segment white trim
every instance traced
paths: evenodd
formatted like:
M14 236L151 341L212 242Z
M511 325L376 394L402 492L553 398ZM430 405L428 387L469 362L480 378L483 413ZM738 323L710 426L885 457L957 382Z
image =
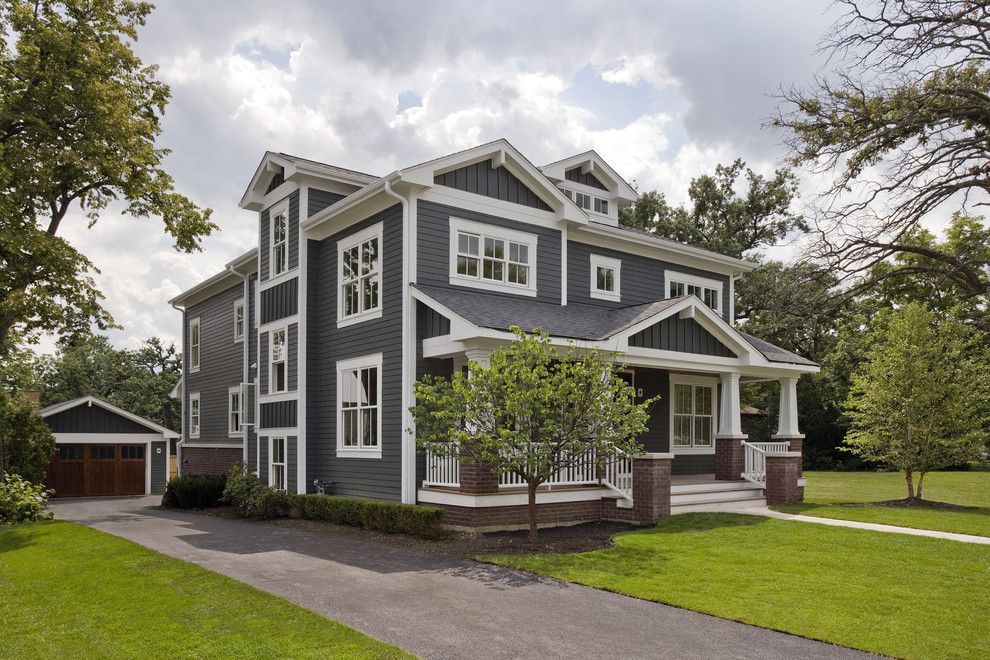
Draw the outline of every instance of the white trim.
M144 426L168 438L179 438L180 434L149 420L127 411L94 396L86 396L52 405L38 411L39 416L44 418L73 408L80 405L85 404L89 406L96 405Z
M189 350L189 373L198 373L201 367L202 357L202 333L200 316L189 319L188 324ZM197 338L196 347L196 364L192 365L193 343L192 339L194 326L196 329Z
M719 394L718 390L719 378L672 373L669 376L669 416L669 446L672 453L677 454L714 454L715 448L715 437L717 436L719 420L718 414L719 408L718 404ZM710 387L712 395L711 408L711 445L676 446L674 440L675 404L676 406L675 389L676 385L684 385ZM692 386L692 421L696 414L694 410L694 391Z
M188 425L189 431L188 437L193 438L199 438L202 425L202 407L200 395L200 391L189 393L189 417L186 421ZM197 422L196 429L194 433L193 431L192 417L193 407L192 402L196 401L197 415L196 414Z
M56 444L103 444L107 445L128 444L145 444L153 442L167 442L168 440L158 433L87 433L59 432L53 434Z
M270 277L262 282L257 286L259 293L279 285L296 278L299 276L298 267L294 267L274 278Z
M299 313L296 314L265 323L258 326L258 332L261 333L270 332L274 329L278 329L295 323L298 324L300 319Z
M275 488L274 477L275 464L273 454L274 442L279 439L282 443L282 460L279 464L282 468L282 488L278 490L288 491L288 463L287 459L288 451L288 445L287 436L280 434L269 435L268 442L268 467L269 473L268 484L270 488Z
M621 301L621 260L592 253L590 255L590 298L614 301ZM597 269L600 267L613 270L613 285L614 291L609 291L598 289L597 282Z
M268 280L270 281L284 275L293 270L289 266L289 247L290 223L289 200L286 197L269 208L268 229L268 243L269 263ZM275 246L274 237L275 217L283 214L285 218L284 239L282 243L284 247L284 255L285 267L278 273L275 272Z
M666 269L664 271L664 298L670 298L670 287L671 283L676 283L717 290L717 307L711 308L716 312L721 315L723 311L724 282L718 280ZM696 296L700 299L704 302L702 296Z
M267 394L281 394L289 392L288 357L289 347L288 326L287 322L268 330L268 346L267 359L268 373ZM284 382L285 388L276 391L273 386L274 378L273 364L277 363L273 360L273 355L274 335L280 331L283 333L284 338L283 343L283 353L282 358L279 362L284 365Z
M247 307L245 303L245 299L242 297L234 301L234 335L233 342L238 343L243 342L246 334L248 323ZM241 334L237 335L237 314L239 307L242 313Z
M296 483L291 487L287 485L287 489L292 488L299 494L305 494L307 487L307 462L306 458L307 436L306 412L308 377L307 369L308 269L308 241L301 228L303 221L309 217L309 186L303 186L300 192L298 244L298 260L299 280L297 284L298 319L297 324L297 384L296 388L297 400L296 469Z
M432 202L448 206L454 206L459 209L491 215L523 223L545 227L555 225L559 220L558 215L553 212L509 202L486 196L438 185L423 192L420 197L423 201Z
M561 228L561 261L562 265L561 270L561 305L566 307L568 299L568 228L565 223Z
M442 504L472 508L482 508L526 505L528 496L526 490L504 491L497 493L475 495L448 490L421 488L417 491L418 503ZM536 504L587 501L595 501L616 493L610 488L586 488L556 488L548 490L538 490L536 494Z
M452 216L449 219L449 284L535 297L537 293L537 260L538 236L534 234L472 221ZM457 268L459 253L459 232L478 237L479 249L476 256L478 272L477 277L459 274ZM484 278L484 244L486 239L500 240L504 243L503 266L504 281L500 282ZM508 280L510 242L525 246L527 253L527 281L526 285L512 284Z
M383 222L379 222L362 230L337 240L337 263L336 292L338 304L337 309L337 327L341 328L368 320L381 318L383 309L384 287L384 257ZM343 268L343 253L357 246L360 260L361 256L361 245L374 239L378 240L378 268L377 272L378 292L378 299L376 307L346 316L344 314L344 304L343 287L344 283ZM363 294L361 290L360 283L364 276L357 277L359 301L363 304Z
M298 391L287 391L285 392L262 394L256 394L256 399L260 399L262 403L269 403L296 400L298 397Z
M243 403L241 400L241 386L237 385L228 388L227 397L227 415L228 437L239 437L243 438L244 434L243 415ZM231 398L235 393L238 397L238 419L240 430L236 431L232 429L232 419L233 411L231 405Z
M223 442L212 443L210 442L201 442L197 443L191 442L183 442L181 447L190 448L207 448L230 449L241 449L243 445L243 442L239 443Z
M350 457L381 458L383 440L382 436L383 398L382 386L383 374L383 353L378 353L339 361L336 364L336 451L338 457ZM377 385L376 389L377 399L375 406L377 410L376 421L376 439L377 443L374 447L344 446L343 441L343 409L342 405L343 397L343 372L365 369L376 368ZM358 414L359 429L362 416ZM359 443L361 434L359 430Z

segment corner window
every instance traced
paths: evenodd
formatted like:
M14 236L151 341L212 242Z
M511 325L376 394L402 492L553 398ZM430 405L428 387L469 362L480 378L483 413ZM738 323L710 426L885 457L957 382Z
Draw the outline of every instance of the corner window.
M342 239L338 242L339 300L338 320L362 320L366 318L381 318L382 246L382 222L372 227Z
M228 389L228 435L233 436L239 436L243 434L242 427L242 405L241 386L235 386Z
M693 295L699 298L709 307L717 312L721 311L723 284L716 280L677 273L670 273L666 276L668 297L674 298Z
M243 299L235 301L234 310L234 340L237 341L243 340L245 329L245 304Z
M269 393L278 393L287 391L287 365L286 328L280 328L270 331L269 348Z
M277 490L286 490L286 483L285 447L286 441L285 437L272 437L270 449L270 481L271 487Z
M200 394L198 393L191 393L189 399L189 434L191 438L198 438L200 434L200 421L201 417L200 410Z
M198 317L193 319L189 323L189 370L194 373L200 369L201 349L201 337L200 320Z
M535 294L535 272L536 236L452 218L451 223L451 283L493 289Z
M337 395L337 440L338 456L355 456L380 457L381 414L380 405L382 361L381 353L376 355L338 362Z
M590 259L591 278L590 293L592 298L616 301L621 299L620 277L621 273L621 260L591 254Z
M715 384L673 383L672 439L674 448L709 448L713 446L715 399Z
M286 205L282 205L278 210L273 209L270 225L270 267L271 277L275 277L287 271L288 210Z

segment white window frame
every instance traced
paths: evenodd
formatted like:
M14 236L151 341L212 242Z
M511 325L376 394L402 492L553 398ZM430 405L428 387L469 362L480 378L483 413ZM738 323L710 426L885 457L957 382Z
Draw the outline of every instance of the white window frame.
M621 301L621 260L607 257L595 254L590 254L590 297L592 298L613 301ZM602 290L598 288L597 272L600 267L613 270L613 291Z
M283 435L273 435L269 437L268 458L269 479L268 482L271 487L277 490L287 490L287 472L286 457L288 449L287 446L287 437ZM280 442L282 449L282 462L275 462L274 450L276 442ZM276 486L275 479L276 468L281 468L282 486L280 487Z
M671 374L669 390L669 441L670 451L677 454L715 454L715 438L717 434L719 421L718 416L718 386L719 382L718 378ZM712 393L711 402L711 445L675 445L675 422L676 398L675 394L677 385L709 387ZM699 415L694 412L694 400L695 392L692 388L692 437L694 420Z
M288 325L280 325L282 326L273 327L268 330L268 390L267 395L284 393L289 391L288 374L288 354L289 350L288 341ZM275 389L274 365L280 362L283 363L285 371L284 382L285 387L282 389ZM277 361L274 358L274 338L277 333L283 333L284 337L284 353L281 360Z
M189 429L189 438L200 438L201 422L202 414L200 392L193 392L189 394L189 415L188 419ZM195 425L192 423L195 418Z
M664 298L670 298L670 287L672 283L682 284L686 286L695 286L705 288L713 289L717 291L716 299L717 303L717 307L710 308L718 314L722 314L724 287L724 282L717 280L689 274L673 271L665 271L664 276ZM698 297L704 302L703 295Z
M369 320L381 318L384 292L383 284L384 260L383 223L379 222L363 230L339 240L337 246L337 298L338 302L337 327L343 327ZM378 267L377 272L357 276L344 283L344 252L357 247L360 255L363 244L376 238L378 242ZM359 290L359 306L363 305L363 294L361 282L366 279L377 279L378 285L378 299L376 307L363 310L345 317L343 289L346 283L357 282Z
M189 326L188 330L189 336L189 373L197 373L200 369L201 363L202 341L201 322L199 317L195 317L189 320ZM195 332L196 342L193 341L194 331L195 327ZM192 359L195 354L195 363Z
M289 271L288 257L289 243L289 206L287 200L272 206L269 212L269 280L273 280L282 276ZM285 219L285 225L284 240L278 244L284 247L284 267L276 273L276 244L274 239L275 235L275 218L279 215L284 215Z
M383 441L382 434L383 401L382 382L383 376L382 371L383 357L381 353L341 361L337 362L336 416L337 420L336 433L337 457L381 458ZM345 372L364 369L377 368L377 402L376 431L377 445L373 447L351 446L344 446L343 439L343 399L341 394L343 390L343 377ZM363 417L359 412L358 417L358 439L363 437L362 429ZM367 409L372 406L368 406L357 410Z
M242 389L240 385L229 387L227 399L228 409L227 417L228 423L228 437L244 437ZM237 410L234 409L234 397L237 396ZM237 429L234 428L234 423L235 413L237 421Z
M538 239L537 235L454 217L449 219L449 281L451 285L464 286L480 289L510 293L535 297L537 293L537 255ZM457 272L459 241L458 237L460 233L475 235L479 238L478 276L462 275ZM483 277L484 263L484 242L486 238L504 241L503 278L501 282ZM512 262L528 267L527 285L508 282L508 267L510 263L510 242L526 246L528 259L526 263L520 262Z
M244 339L247 324L245 300L242 297L234 302L234 342L242 342ZM238 312L241 316L239 329L238 326Z

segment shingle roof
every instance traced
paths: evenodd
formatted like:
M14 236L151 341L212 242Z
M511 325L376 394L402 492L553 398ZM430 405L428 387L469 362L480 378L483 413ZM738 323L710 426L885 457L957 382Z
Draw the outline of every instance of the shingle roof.
M764 356L768 361L782 363L788 363L813 366L818 366L817 363L808 359L741 331L736 331Z
M335 171L347 175L355 175L373 180L380 178L379 176L360 171L342 167L310 159L297 156L283 152L276 152L279 156L296 163L300 163L312 165L324 168L330 171Z

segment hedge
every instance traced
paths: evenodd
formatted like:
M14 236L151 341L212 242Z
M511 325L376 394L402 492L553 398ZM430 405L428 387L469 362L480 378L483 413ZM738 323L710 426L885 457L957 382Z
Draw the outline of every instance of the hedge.
M446 511L434 507L325 495L309 494L305 495L291 494L290 499L290 515L295 518L317 520L389 533L402 533L429 539L440 538L443 534L446 521Z
M171 508L186 509L197 509L215 507L220 505L227 479L227 475L185 475L169 479L162 501L162 506Z

